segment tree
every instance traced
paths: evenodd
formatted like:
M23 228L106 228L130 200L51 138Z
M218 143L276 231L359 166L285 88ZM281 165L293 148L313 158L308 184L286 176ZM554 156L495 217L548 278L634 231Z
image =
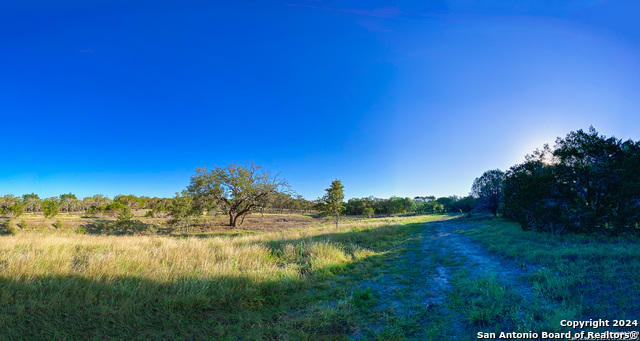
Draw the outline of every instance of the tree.
M119 225L125 229L125 230L129 228L133 223L133 218L134 216L130 208L126 206L121 204L118 209L117 221Z
M77 199L76 195L72 194L73 193L69 193L67 194L63 194L59 195L60 202L61 201L63 201L71 199Z
M96 214L100 215L99 210L103 213L105 212L106 208L112 201L111 199L100 194L98 194L91 197L87 197L83 198L83 205L85 210L87 210L87 214L91 215ZM103 209L99 209L99 207L103 207Z
M82 204L80 200L78 200L76 196L71 193L67 193L69 194L61 194L59 197L60 201L59 206L62 211L67 211L65 212L70 213L71 211L75 211L81 208Z
M371 207L369 207L364 209L363 215L365 215L369 218L373 217L374 213L374 209Z
M200 201L213 201L223 207L229 216L229 225L235 227L242 224L246 215L251 214L256 208L265 207L271 198L278 193L285 193L289 191L289 185L284 179L280 179L277 174L273 175L261 166L252 162L244 165L231 164L224 168L215 165L215 169L209 170L205 167L196 169L196 174L191 177L190 184L187 189L189 195Z
M113 216L118 216L122 213L125 208L129 209L129 214L131 210L128 206L127 206L118 201L114 201L112 202L106 206L104 211L110 215Z
M354 198L353 198L348 200L348 201L345 205L345 214L348 215L364 215L364 213L366 209L366 204L362 199Z
M619 234L620 233L640 233L640 178L637 173L640 168L640 145L630 140L625 142L620 140L599 135L592 126L588 132L581 130L571 132L564 138L558 138L553 149L546 145L543 150L537 150L531 155L527 155L526 162L512 167L508 172L504 188L504 215L521 224L522 228L561 234L566 232Z
M188 191L182 191L182 193L176 193L176 195L170 206L168 207L169 215L173 218L169 220L169 224L176 227L180 228L185 227L188 233L191 219L192 216L195 216L202 212L197 205L195 205L193 196L189 196Z
M9 207L16 206L20 206L21 202L20 197L16 197L11 194L9 194L2 197L0 197L0 214L5 214L9 211Z
M114 201L119 202L131 209L136 209L143 205L145 200L138 197L132 194L128 195L118 195L114 197Z
M10 206L5 210L5 214L11 219L15 218L23 214L23 211L21 205L17 204Z
M54 198L45 199L42 203L42 210L46 218L51 218L57 215L58 213L58 205L57 198L53 197Z
M496 215L499 206L502 201L503 195L503 188L506 174L498 169L486 171L481 177L475 179L472 186L471 195L478 199L478 204L482 207L489 209L493 215Z
M340 213L346 209L343 203L344 197L344 187L341 182L342 181L336 179L332 182L331 187L326 189L326 194L321 198L319 198L318 203L315 207L322 213L334 217L336 225L336 229L338 226Z
M22 195L23 209L27 212L36 212L40 210L41 208L41 203L40 199L38 195L34 193L30 193L32 194L26 194Z

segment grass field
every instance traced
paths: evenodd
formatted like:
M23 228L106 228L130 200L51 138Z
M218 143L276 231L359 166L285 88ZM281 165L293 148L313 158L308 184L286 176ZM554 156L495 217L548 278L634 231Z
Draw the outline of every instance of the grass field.
M81 339L197 340L204 339L247 340L434 339L476 339L477 332L521 331L567 331L559 325L560 320L619 319L637 320L640 294L640 241L635 238L613 237L557 236L521 231L518 226L498 219L435 215L392 218L348 219L336 229L332 222L301 216L263 216L264 229L257 220L240 230L213 229L163 235L119 235L79 234L69 229L28 229L0 236L0 339L72 340Z
M437 217L375 219L343 224L337 229L329 223L311 228L292 229L233 237L155 236L111 236L83 235L67 232L20 232L14 236L3 236L0 246L1 291L0 298L0 338L9 339L207 339L211 338L244 339L315 338L319 335L329 335L331 339L341 335L349 335L357 324L358 298L353 296L352 278L335 279L342 274L365 277L360 271L353 272L354 267L373 267L372 259L383 255L412 230L408 227Z

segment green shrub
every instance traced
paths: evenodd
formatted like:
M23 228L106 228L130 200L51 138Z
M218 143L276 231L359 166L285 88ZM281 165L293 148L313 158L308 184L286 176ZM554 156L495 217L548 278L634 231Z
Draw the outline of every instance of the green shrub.
M22 220L21 221L21 222L16 225L21 229L27 229L28 225L24 219Z
M7 207L5 214L12 218L16 218L23 214L23 210L21 206L16 204L17 205L14 205Z
M120 208L117 218L118 225L125 228L129 228L132 224L133 215L131 209L123 205Z
M57 221L51 225L56 229L62 230L63 226L62 222L58 219L59 220L55 220Z
M18 229L16 225L14 220L9 220L6 224L5 226L5 230L9 233L13 235L15 235L18 233Z
M55 201L49 199L45 199L42 203L42 209L45 217L47 218L51 218L57 215L58 213L58 203Z
M369 218L371 218L374 214L374 209L372 207L368 207L364 209L364 213L363 214Z

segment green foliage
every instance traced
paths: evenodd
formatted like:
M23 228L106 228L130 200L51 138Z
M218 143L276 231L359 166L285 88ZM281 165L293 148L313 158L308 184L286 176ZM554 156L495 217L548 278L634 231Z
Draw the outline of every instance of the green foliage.
M107 208L109 206L105 205L99 205L101 206L92 207L87 210L87 214L90 216L102 217L106 215L108 211Z
M505 173L498 169L486 171L481 177L475 179L471 191L471 195L475 198L477 198L477 203L479 207L488 209L493 215L497 215L498 208L503 198L503 190L505 178Z
M188 195L188 191L184 191L181 193L177 193L173 201L172 199L172 204L168 207L168 211L171 218L168 223L172 226L177 227L181 229L185 227L188 233L191 217L198 215L200 213L198 207L194 205L194 200L193 196Z
M386 206L386 210L391 214L401 214L409 212L415 211L415 205L413 201L409 198L403 198L394 196L385 201L384 205Z
M25 201L31 199L41 200L37 194L33 193L30 194L26 194L22 195L22 200Z
M10 220L6 222L5 227L6 232L11 233L9 234L15 235L18 233L18 229L14 220Z
M406 198L392 197L388 199L374 198L376 197L355 198L349 199L345 205L344 215L368 215L364 212L369 208L373 209L373 215L393 215L414 212L426 214L431 214L445 212L470 212L475 204L475 199L470 196L462 198L457 196L444 197L436 199L434 196L417 196L412 199Z
M145 217L154 218L164 215L168 210L166 206L164 204L160 204L149 210L145 215Z
M42 210L46 218L52 218L58 215L58 203L57 201L50 198L51 199L45 199L42 203Z
M374 209L372 207L368 207L364 209L363 214L364 215L370 218L374 216Z
M77 196L71 193L67 193L69 194L61 194L59 197L60 201L71 200L77 200Z
M118 195L114 197L114 202L117 202L131 209L136 209L141 207L145 205L145 200L136 196L132 194L128 195Z
M115 216L120 214L125 208L129 209L129 213L131 213L131 210L129 206L125 206L125 205L118 201L113 201L113 202L106 206L104 210L105 212L111 216Z
M74 212L83 209L83 202L79 200L73 193L69 193L67 194L61 194L59 197L59 209L68 213L74 211Z
M0 197L0 214L12 218L16 216L22 214L21 201L19 197L16 197L10 194ZM19 210L19 214L18 213Z
M346 209L343 203L344 197L344 187L341 182L342 181L336 179L332 182L331 187L326 189L326 194L321 198L319 198L316 208L318 211L326 215L333 216L337 227L338 225L340 214Z
M612 138L600 137L592 126L588 133L583 131L571 132L563 139L558 139L553 150L546 145L542 151L538 150L523 163L512 167L509 171L505 183L505 193L504 210L506 216L518 222L523 228L560 234L566 232L597 233L638 233L640 220L640 178L637 173L640 166L640 144L630 140L625 142Z
M16 225L21 229L27 229L28 227L28 225L24 219L20 221L21 222Z
M436 201L441 204L444 212L470 212L476 204L476 200L471 196L461 197L454 195L455 196L444 197L438 198Z
M11 218L15 218L20 216L23 214L23 210L21 205L17 204L11 206L6 209L6 213L5 214Z
M82 203L83 207L87 210L87 214L91 216L95 216L102 217L106 212L106 207L113 201L110 199L100 194L92 196L83 198ZM103 209L98 207L103 206Z
M285 180L279 179L277 174L273 175L261 166L252 162L241 166L233 164L223 168L216 166L214 170L209 170L205 167L196 169L196 174L191 177L191 181L188 187L188 194L194 197L194 202L202 210L214 207L222 207L229 216L230 226L235 227L241 225L246 215L251 213L257 208L266 207L275 194L289 191L289 185Z
M429 200L431 201L422 202L418 204L417 208L417 212L422 213L427 213L431 214L440 213L445 211L444 205L439 202L435 200Z
M133 223L133 214L130 208L121 204L120 205L118 211L117 217L117 221L118 225L126 228L130 227Z

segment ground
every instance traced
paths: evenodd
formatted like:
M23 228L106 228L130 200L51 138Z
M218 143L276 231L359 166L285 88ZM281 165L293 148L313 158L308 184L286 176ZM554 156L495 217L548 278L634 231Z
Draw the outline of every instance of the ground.
M138 339L173 340L184 339L263 340L368 340L372 339L473 340L481 333L520 332L565 332L572 329L560 326L562 320L587 321L591 319L628 320L631 326L606 330L638 331L637 320L640 310L640 242L636 236L558 236L521 230L518 225L490 216L443 215L365 218L348 217L337 227L326 218L301 215L252 215L240 229L230 229L219 216L191 226L190 230L112 230L116 221L106 218L101 221L62 215L54 220L25 216L26 226L0 236L0 339ZM164 220L140 218L144 227L157 226ZM83 231L72 227L93 224L106 228ZM57 219L61 220L64 229L52 228Z

